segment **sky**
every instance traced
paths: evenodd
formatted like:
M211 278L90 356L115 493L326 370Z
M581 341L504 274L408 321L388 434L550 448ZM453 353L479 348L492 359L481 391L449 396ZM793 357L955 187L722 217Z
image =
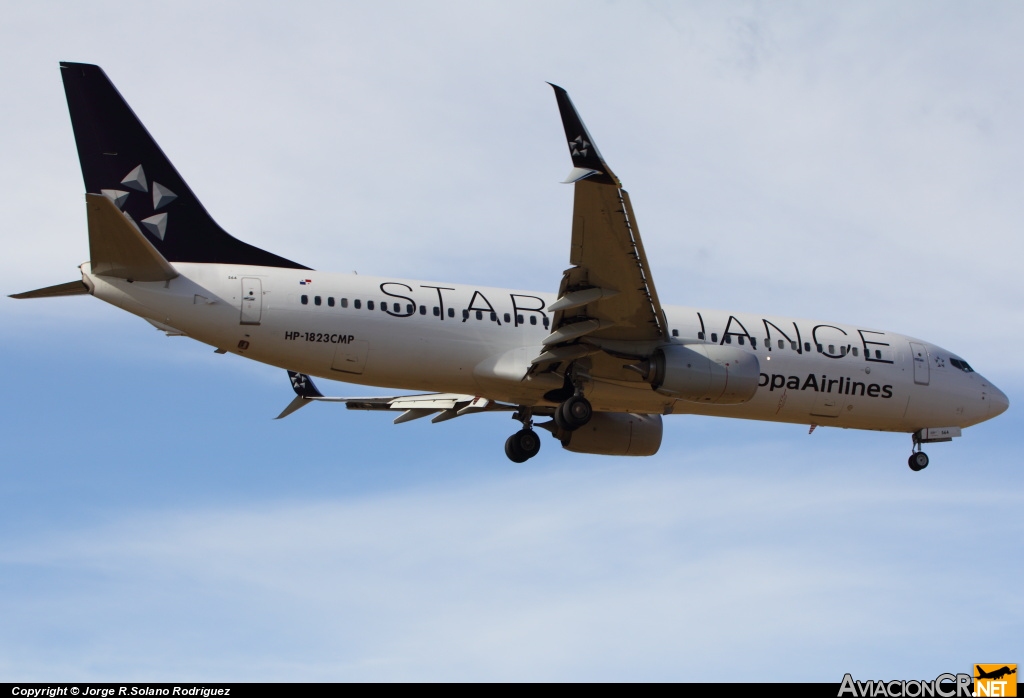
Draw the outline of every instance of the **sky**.
M1009 412L928 450L932 464L920 474L906 468L910 436L683 416L667 419L662 450L648 459L569 454L548 437L536 459L515 466L502 453L514 425L502 414L394 426L387 417L316 404L278 423L271 420L293 397L284 372L155 331L147 323L90 297L0 302L0 439L0 681L696 680L819 681L932 678L982 662L1024 662L1020 457L1024 366L1011 360L1024 337L1020 278L1024 125L1024 8L1016 4L739 2L123 3L91 3L21 3L6 9L0 29L0 205L6 214L0 270L5 295L75 279L87 252L83 187L58 69L61 59L101 65L218 222L237 238L318 269L554 291L567 262L572 189L559 184L571 167L549 81L567 88L605 158L629 189L660 296L665 303L851 322L928 339L961 355L1010 396ZM365 387L320 381L325 394L369 394Z

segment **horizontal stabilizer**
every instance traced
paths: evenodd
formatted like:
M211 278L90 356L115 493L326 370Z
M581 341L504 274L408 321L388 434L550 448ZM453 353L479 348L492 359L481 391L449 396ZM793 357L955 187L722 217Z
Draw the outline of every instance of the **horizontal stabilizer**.
M276 419L280 419L289 415L313 401L334 402L344 403L348 409L378 411L402 411L394 421L398 424L436 414L432 422L436 423L467 414L486 411L514 411L516 406L493 402L477 396L447 393L437 393L382 397L324 397L313 383L309 376L297 372L287 371L296 396Z
M85 283L80 280L74 281L47 287L31 291L10 295L9 297L17 299L40 298L85 295L89 294L89 290Z
M136 281L167 281L179 275L160 253L143 235L137 226L122 213L108 196L100 194L86 194L87 212L92 272L97 275L108 276Z

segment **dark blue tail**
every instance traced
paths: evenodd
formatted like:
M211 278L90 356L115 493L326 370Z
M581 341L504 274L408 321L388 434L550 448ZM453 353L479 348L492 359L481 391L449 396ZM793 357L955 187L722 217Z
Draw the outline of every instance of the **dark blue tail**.
M87 193L105 194L138 225L148 239L166 259L172 262L221 263L304 269L309 268L238 240L223 230L208 213L102 70L94 65L61 62L61 71Z

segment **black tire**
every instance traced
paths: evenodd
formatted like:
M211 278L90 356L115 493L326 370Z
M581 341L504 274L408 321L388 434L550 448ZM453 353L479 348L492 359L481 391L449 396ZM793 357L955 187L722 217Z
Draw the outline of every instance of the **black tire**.
M518 432L508 437L505 443L505 452L507 457L514 463L523 463L530 457L522 451L519 445Z
M541 440L538 434L531 429L524 428L514 435L518 448L519 452L525 455L525 459L529 459L537 455L541 446Z
M555 424L558 429L561 433L572 431L564 419L562 412L562 404L559 404L554 410L553 417Z
M559 408L561 414L562 420L565 424L567 430L573 431L583 426L589 422L592 416L592 407L588 400L584 397L579 395L574 395L565 401Z
M929 463L929 457L923 452L916 452L911 454L910 458L908 460L908 464L911 469L916 472L920 471L927 467Z

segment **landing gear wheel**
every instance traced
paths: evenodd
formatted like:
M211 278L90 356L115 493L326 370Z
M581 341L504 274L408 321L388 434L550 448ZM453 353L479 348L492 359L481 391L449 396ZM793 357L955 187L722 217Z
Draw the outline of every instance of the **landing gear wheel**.
M568 431L573 431L585 425L590 421L592 414L592 407L588 400L581 395L574 395L562 403L559 407L560 417Z
M562 406L560 403L554 410L553 415L553 419L556 426L560 432L566 432L571 431L562 414Z
M908 464L911 469L916 472L920 471L927 467L929 463L929 457L923 452L913 452L908 461Z
M531 429L524 428L509 437L505 443L505 451L508 458L515 463L522 463L538 454L541 444L539 436Z

